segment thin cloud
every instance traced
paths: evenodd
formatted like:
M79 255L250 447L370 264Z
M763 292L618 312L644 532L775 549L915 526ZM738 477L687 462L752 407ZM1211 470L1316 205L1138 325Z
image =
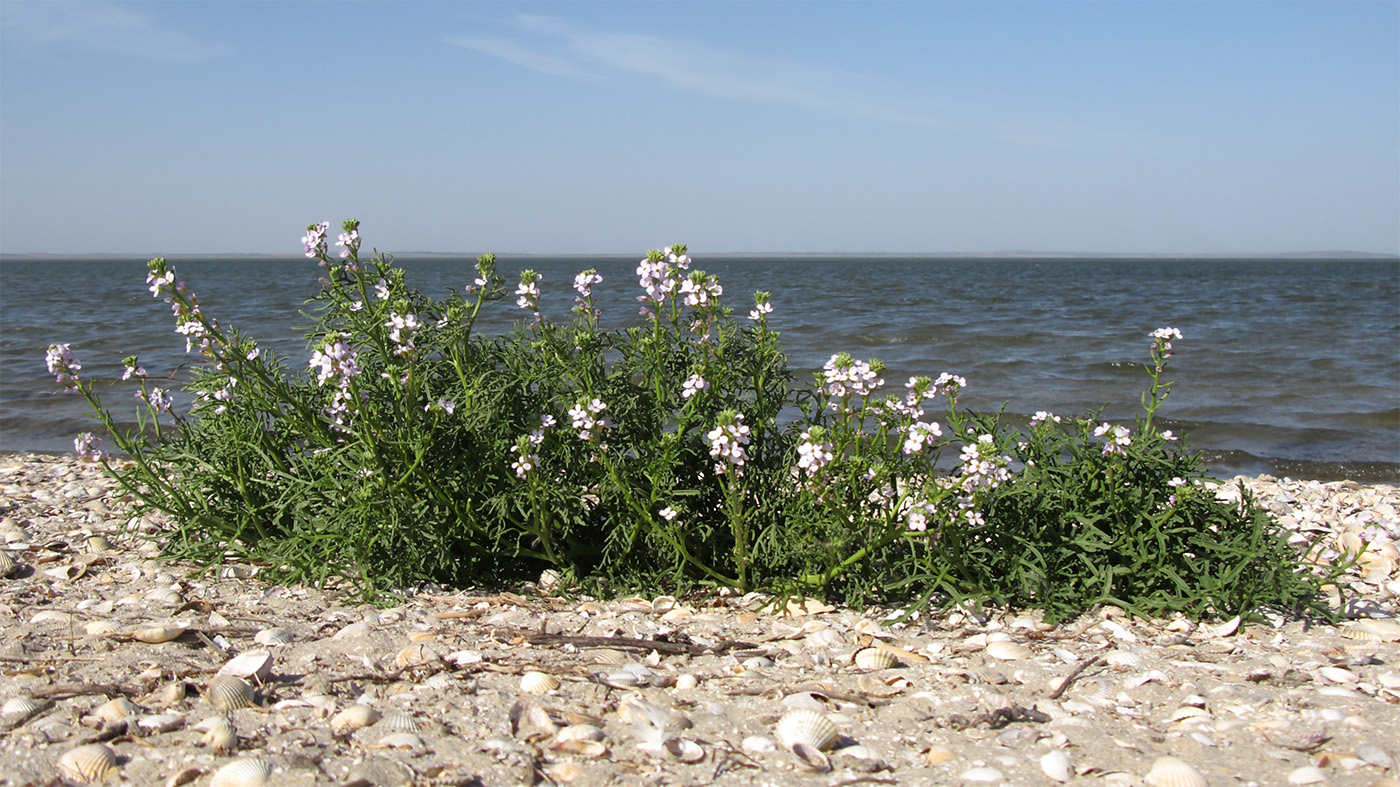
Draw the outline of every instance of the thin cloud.
M674 89L743 101L787 104L830 112L922 126L946 125L935 119L862 98L885 89L877 79L854 72L783 59L755 57L680 39L639 34L599 32L574 27L550 16L522 15L516 18L523 32L551 40L532 45L498 38L448 39L450 43L499 57L531 70L574 79L591 79L595 73L619 72L648 77ZM542 55L540 49L564 53Z
M60 47L152 59L191 62L214 58L229 51L225 44L204 41L186 33L160 25L151 15L116 3L100 0L96 2L7 2L1 21L10 40L41 48Z

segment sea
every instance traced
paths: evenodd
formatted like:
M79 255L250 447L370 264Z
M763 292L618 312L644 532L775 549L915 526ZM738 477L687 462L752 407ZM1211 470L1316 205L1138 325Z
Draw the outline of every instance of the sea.
M1157 422L1182 434L1216 477L1266 474L1305 479L1400 483L1400 260L1321 259L830 256L772 254L697 256L693 266L717 275L737 319L746 318L755 290L771 292L771 325L777 330L798 384L811 385L812 375L836 352L883 361L889 387L899 390L910 376L949 372L969 380L960 402L975 409L1002 410L1007 421L1022 423L1041 409L1067 416L1099 411L1101 420L1130 425L1150 379L1145 370L1154 328L1173 327L1182 331L1166 376L1175 383ZM134 421L133 386L120 381L123 357L136 354L151 376L181 381L198 358L187 354L167 307L146 290L144 259L0 258L0 451L71 452L74 435L96 428L81 397L62 392L44 366L48 345L68 342L118 420ZM321 268L303 257L172 258L168 260L211 316L290 358L308 358L306 300L317 291ZM555 321L569 320L574 273L593 267L605 280L597 288L606 328L638 324L637 256L501 257L498 265L509 282L525 268L540 271L544 313ZM396 257L410 287L436 297L471 283L474 256ZM525 316L510 297L486 308L476 330L504 333Z

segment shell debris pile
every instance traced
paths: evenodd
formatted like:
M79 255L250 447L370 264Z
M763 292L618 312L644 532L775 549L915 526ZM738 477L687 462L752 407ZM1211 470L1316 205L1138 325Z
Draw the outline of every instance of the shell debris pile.
M1253 478L1240 479L1320 563L1359 556L1343 581L1349 618L1338 626L1136 619L1113 607L1052 627L1034 613L965 609L893 623L897 610L845 610L805 601L774 614L762 598L727 595L597 600L564 596L547 576L514 594L418 592L389 610L355 606L340 592L264 584L252 566L227 566L216 575L156 560L156 522L133 521L101 472L69 457L0 456L0 784L301 785L607 784L824 785L840 783L1192 785L1297 784L1384 787L1400 781L1400 586L1396 568L1400 499L1395 487Z

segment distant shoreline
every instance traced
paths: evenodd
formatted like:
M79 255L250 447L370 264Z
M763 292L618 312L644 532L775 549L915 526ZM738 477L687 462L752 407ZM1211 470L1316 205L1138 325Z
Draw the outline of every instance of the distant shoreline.
M745 258L750 259L799 258L822 259L845 258L881 259L946 259L955 260L978 259L1018 260L1208 260L1291 261L1306 260L1362 262L1400 262L1400 255L1352 251L1316 251L1273 253L1232 254L1071 252L1010 251L975 252L704 252L706 259ZM226 253L206 252L192 253L164 252L152 254L92 253L88 254L38 253L0 253L0 263L42 260L111 261L145 261L157 256L194 260L300 260L303 256L290 251L283 253ZM499 258L612 259L634 257L637 251L607 253L494 252ZM455 252L406 251L388 253L396 259L445 259L474 258L485 252Z

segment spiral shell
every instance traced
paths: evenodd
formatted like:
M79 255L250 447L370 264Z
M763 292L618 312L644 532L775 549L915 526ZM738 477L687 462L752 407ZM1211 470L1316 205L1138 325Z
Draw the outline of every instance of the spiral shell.
M268 783L274 767L271 761L257 756L236 760L225 765L215 772L208 787L265 787Z
M158 644L171 641L183 635L187 629L180 626L169 625L171 626L155 626L138 628L131 632L132 639L151 644Z
M369 726L379 721L381 714L372 707L361 704L355 704L344 709L331 718L330 725L333 732L337 734L342 734Z
M897 657L891 652L882 648L868 647L855 652L854 661L855 666L862 669L881 670L895 667L898 663Z
M58 769L67 778L87 783L107 781L118 774L117 755L111 748L103 744L90 744L77 747L64 754L58 761Z
M206 690L206 697L209 704L218 709L226 711L231 711L254 706L256 702L254 689L247 681L237 676L226 675L217 677L210 682Z
M1206 780L1196 769L1184 761L1174 757L1167 756L1156 759L1150 770L1144 778L1144 784L1148 787L1208 787Z
M559 688L561 684L555 677L546 673L535 671L526 671L520 679L520 691L529 694L546 694Z
M826 715L813 710L801 708L787 712L777 722L775 734L780 743L790 749L802 744L818 751L824 751L833 748L839 739L840 733L836 726Z

